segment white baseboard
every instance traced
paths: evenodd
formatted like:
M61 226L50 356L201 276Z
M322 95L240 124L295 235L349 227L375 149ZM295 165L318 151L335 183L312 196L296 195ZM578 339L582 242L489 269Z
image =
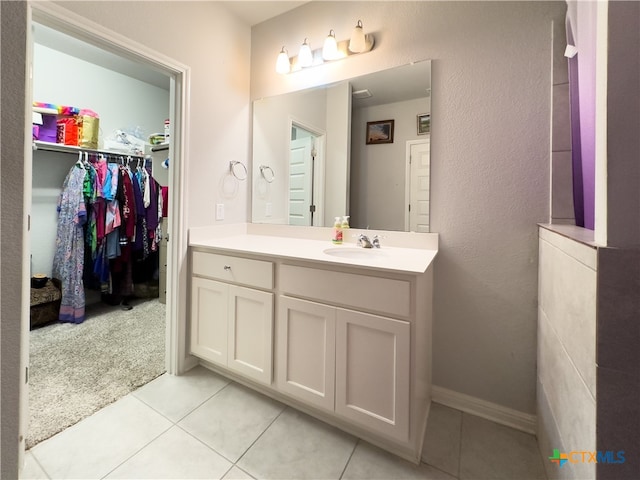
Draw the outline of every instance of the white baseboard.
M536 434L536 427L537 419L535 415L525 413L474 397L433 385L432 388L432 401L467 413L481 417L499 424L505 425L530 434Z

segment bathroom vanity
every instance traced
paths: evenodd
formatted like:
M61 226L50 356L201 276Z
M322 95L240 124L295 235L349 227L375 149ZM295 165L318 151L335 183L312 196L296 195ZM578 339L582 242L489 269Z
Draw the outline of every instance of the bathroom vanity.
M330 243L330 229L267 225L243 224L192 229L190 233L190 351L205 366L412 461L419 461L430 403L431 369L432 263L437 251L437 235L385 231L380 249L357 248L354 240L335 247Z

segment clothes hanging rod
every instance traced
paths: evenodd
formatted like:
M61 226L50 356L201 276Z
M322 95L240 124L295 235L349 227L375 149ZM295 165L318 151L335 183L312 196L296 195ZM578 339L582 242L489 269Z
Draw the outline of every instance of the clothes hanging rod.
M65 153L76 153L81 152L96 153L111 156L131 157L144 159L146 155L139 155L115 151L94 149L86 148L77 146L60 144L48 142L39 141L35 140L33 144L33 150L51 151Z

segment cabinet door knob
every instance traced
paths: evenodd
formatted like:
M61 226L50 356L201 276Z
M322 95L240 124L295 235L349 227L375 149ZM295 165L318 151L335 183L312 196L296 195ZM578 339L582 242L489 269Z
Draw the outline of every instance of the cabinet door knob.
M225 265L224 268L224 270L228 271L231 270L231 266L227 265Z

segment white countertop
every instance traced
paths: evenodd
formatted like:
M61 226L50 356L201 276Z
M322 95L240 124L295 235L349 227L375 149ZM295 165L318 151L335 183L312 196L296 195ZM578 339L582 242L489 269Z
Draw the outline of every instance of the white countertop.
M380 249L365 249L357 247L355 243L348 242L341 245L335 245L329 240L321 240L235 232L231 231L229 235L221 236L196 234L190 235L189 246L193 247L210 248L231 253L257 254L301 260L355 266L373 269L409 273L424 273L427 269L437 254L437 249L417 248L408 248L384 245L384 237ZM337 255L332 255L326 252L328 250Z

